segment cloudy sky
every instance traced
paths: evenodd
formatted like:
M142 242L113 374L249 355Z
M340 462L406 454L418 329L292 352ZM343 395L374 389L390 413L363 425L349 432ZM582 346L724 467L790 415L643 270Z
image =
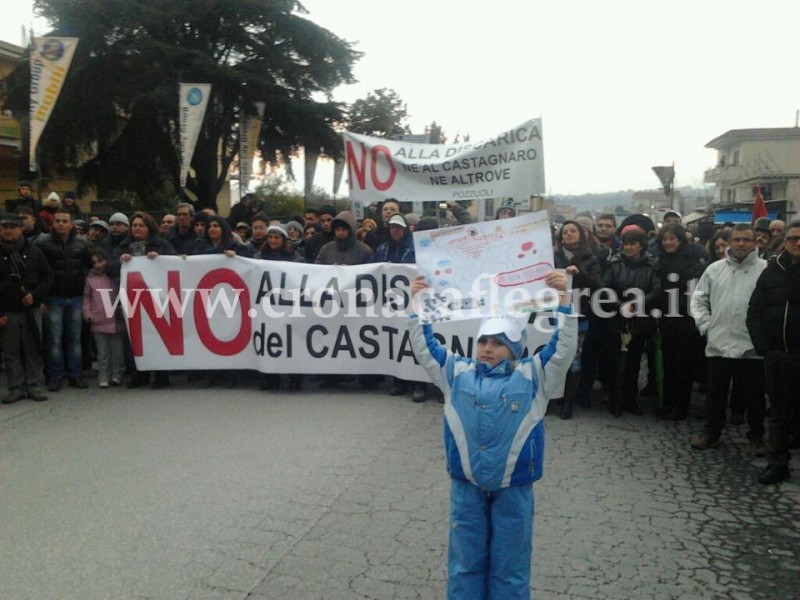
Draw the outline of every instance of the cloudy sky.
M309 18L356 45L365 54L355 69L359 83L336 90L335 99L350 102L378 88L393 88L407 104L414 133L435 119L450 138L468 132L474 140L486 138L533 117L543 117L547 194L598 192L658 187L651 166L676 163L676 185L702 186L703 170L714 166L715 154L703 145L729 129L794 126L800 103L800 69L796 30L800 19L800 1L764 0L753 3L677 0L659 3L624 0L523 1L405 0L401 4L360 0L305 0ZM19 44L19 25L31 22L31 1L5 0L0 38Z

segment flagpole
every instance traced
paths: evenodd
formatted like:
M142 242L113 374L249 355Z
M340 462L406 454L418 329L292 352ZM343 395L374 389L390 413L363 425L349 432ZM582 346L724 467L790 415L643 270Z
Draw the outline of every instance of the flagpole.
M675 210L674 201L674 187L675 173L674 166L675 168L675 163L673 160L672 167L673 171L672 172L673 175L670 187L670 206L671 210Z

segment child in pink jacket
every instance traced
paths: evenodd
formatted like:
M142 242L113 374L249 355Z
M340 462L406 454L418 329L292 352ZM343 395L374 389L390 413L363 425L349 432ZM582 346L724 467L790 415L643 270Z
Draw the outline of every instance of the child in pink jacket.
M96 249L91 252L92 268L85 281L82 309L84 319L88 321L97 347L97 364L99 387L104 388L121 385L125 367L122 341L114 309L119 290L117 286L106 273L107 255L103 250Z

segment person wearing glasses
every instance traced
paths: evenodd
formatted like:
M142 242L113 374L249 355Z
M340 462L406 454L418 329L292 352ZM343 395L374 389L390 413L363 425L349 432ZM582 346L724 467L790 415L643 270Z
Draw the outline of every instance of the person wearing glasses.
M800 381L800 221L794 221L789 225L784 239L783 250L760 275L749 303L746 321L750 337L757 352L765 357L765 373L771 408L769 420L770 443L767 466L759 476L759 481L768 486L789 479L790 475L788 464L791 456L790 448L800 448L800 403L796 388L796 382Z

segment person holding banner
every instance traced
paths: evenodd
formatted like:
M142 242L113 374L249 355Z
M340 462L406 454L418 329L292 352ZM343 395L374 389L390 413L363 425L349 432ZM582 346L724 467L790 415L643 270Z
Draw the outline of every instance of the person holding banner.
M375 254L375 262L386 262L404 264L414 264L416 260L412 233L405 218L398 213L390 218L388 226L391 240L377 247ZM427 398L426 383L422 381L407 382L395 377L393 386L389 393L392 396L402 396L411 388L412 392L412 402L424 402Z
M326 244L320 249L316 259L316 264L333 265L359 265L373 262L373 253L370 247L364 243L356 239L356 219L352 211L341 211L331 223L330 228L334 236L334 240ZM358 379L362 387L366 389L377 389L379 380L376 375L359 375ZM320 385L321 389L340 386L342 379L339 375L323 375ZM321 211L321 222L323 218L325 214Z
M517 319L507 315L490 317L484 320L478 332L476 358L461 357L450 352L436 340L431 325L420 325L417 316L410 317L411 341L417 359L445 395L445 444L451 487L447 598L530 599L530 573L532 550L534 499L532 484L542 477L544 440L543 420L549 400L562 388L577 348L577 323L567 290L567 275L551 270L544 282L559 292L558 325L547 345L536 355L522 358L527 335L525 319ZM420 275L412 282L411 291L417 308L420 294L428 285L424 278Z
M108 265L108 274L113 279L119 279L122 265L137 256L145 256L153 261L162 255L176 255L175 251L169 242L160 237L158 225L153 217L147 213L139 211L134 214L130 221L130 231L128 235L116 248L111 260ZM128 388L136 388L145 386L150 383L150 372L135 370L128 384ZM156 371L151 385L152 389L159 389L169 386L169 371ZM126 337L123 341L130 349L130 344ZM119 287L124 288L124 284Z

